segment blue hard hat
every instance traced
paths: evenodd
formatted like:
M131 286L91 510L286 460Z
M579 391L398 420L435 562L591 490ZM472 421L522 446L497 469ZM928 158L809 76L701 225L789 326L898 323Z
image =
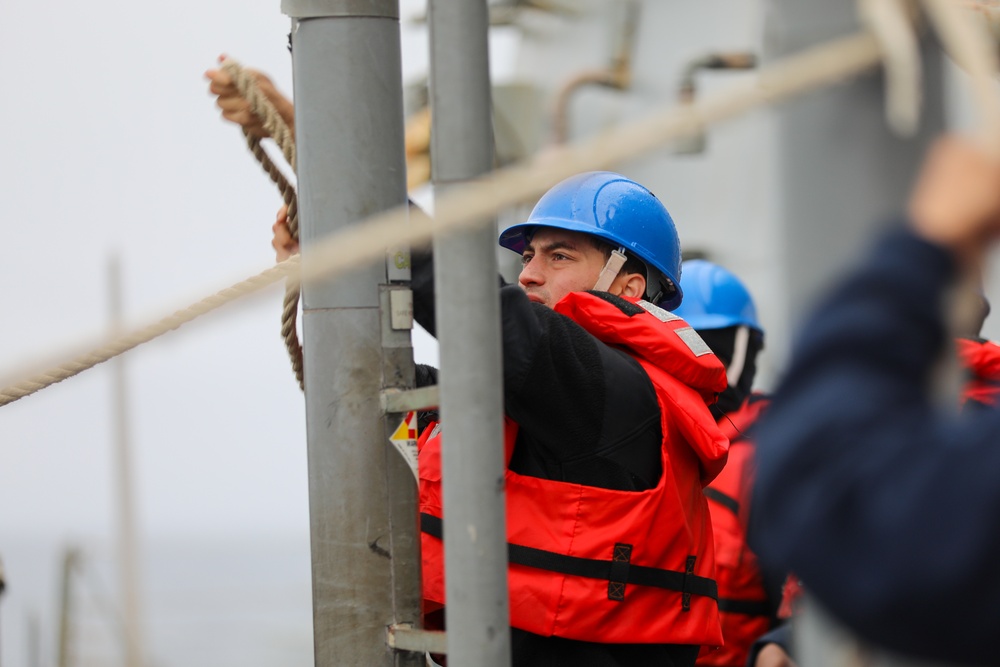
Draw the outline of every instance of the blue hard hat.
M744 325L763 333L757 317L756 307L750 294L743 283L731 272L718 265L708 261L695 259L683 262L682 285L686 299L674 312L686 321L696 330L709 330Z
M674 222L662 203L646 188L619 174L611 172L585 172L562 181L542 196L525 222L510 226L500 234L499 245L521 254L529 241L533 229L542 226L586 233L625 249L629 253L641 259L647 266L647 282L650 293L662 292L664 296L658 305L673 310L682 300L680 243Z

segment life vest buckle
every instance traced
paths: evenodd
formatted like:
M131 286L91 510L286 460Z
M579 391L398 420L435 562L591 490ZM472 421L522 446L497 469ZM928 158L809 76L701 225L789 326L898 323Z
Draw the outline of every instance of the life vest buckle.
M632 549L632 545L621 543L615 543L614 548L609 577L608 592L608 600L623 602L628 578L630 561Z
M690 611L690 603L692 593L690 589L689 584L694 573L694 568L697 556L691 555L686 558L683 584L682 589L682 611Z

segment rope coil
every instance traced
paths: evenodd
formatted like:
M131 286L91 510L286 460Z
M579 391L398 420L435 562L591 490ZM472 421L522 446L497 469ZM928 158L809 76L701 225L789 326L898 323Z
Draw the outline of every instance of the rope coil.
M284 157L294 172L296 165L296 152L294 136L274 106L261 91L253 74L244 68L235 60L227 58L220 68L230 75L241 95L249 103L251 113L260 119L264 127L280 148ZM289 280L286 284L281 321L281 332L297 382L304 392L303 352L297 333L297 318L300 295L300 285ZM267 153L258 137L252 136L244 127L243 132L249 149L278 189L287 207L287 222L293 241L299 241L297 198L295 189Z

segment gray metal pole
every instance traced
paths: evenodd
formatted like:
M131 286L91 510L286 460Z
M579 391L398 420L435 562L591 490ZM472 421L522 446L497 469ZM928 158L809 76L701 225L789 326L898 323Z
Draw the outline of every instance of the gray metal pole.
M57 667L69 667L71 650L74 639L74 623L73 619L74 607L74 600L72 579L74 570L78 568L81 555L78 549L69 547L64 550L61 568L60 603L59 610L59 623L57 645Z
M138 549L132 478L131 451L129 436L125 357L120 355L111 362L113 372L114 430L118 495L118 546L120 593L122 602L125 667L140 667L142 663L142 630L139 585ZM122 325L122 288L120 260L115 256L109 262L109 284L110 316L112 327L118 330Z
M27 667L41 667L41 640L40 625L37 613L32 612L27 615Z
M378 400L384 374L397 386L412 382L412 352L405 368L408 343L389 342L395 349L383 356L380 302L387 278L386 262L374 262L333 283L307 286L302 297L316 666L422 664L423 656L413 653L395 653L386 647L386 627L396 622L419 623L419 562L416 535L416 495L413 477L402 458L389 449ZM294 19L292 31L299 196L304 263L308 263L310 242L380 211L405 203L406 195L398 9L397 0L283 0L282 10Z
M2 559L0 559L0 598L2 598L6 585L6 580L4 571L3 566ZM2 643L0 643L0 663L2 663Z
M444 505L448 659L451 666L505 667L510 664L509 603L507 595L502 403L499 296L497 290L496 221L486 219L479 228L435 238L436 317L441 353L440 389L441 393L443 490ZM491 171L493 164L492 104L488 60L488 10L486 0L429 0L430 52L430 93L432 120L431 153L433 182L438 190Z
M903 140L892 135L886 125L884 109L884 80L879 71L784 104L774 110L776 136L778 212L782 222L783 258L789 292L790 323L801 319L818 290L857 253L863 251L876 226L885 224L901 211L928 143L944 129L941 57L936 46L924 44L924 102L920 127L914 137ZM765 20L764 61L770 60L858 29L854 0L776 0L769 2Z

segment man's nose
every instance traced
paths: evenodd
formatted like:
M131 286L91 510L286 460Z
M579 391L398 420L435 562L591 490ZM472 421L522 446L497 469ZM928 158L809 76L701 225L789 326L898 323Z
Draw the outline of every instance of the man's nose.
M544 280L542 273L539 269L539 263L535 257L532 257L522 265L522 269L519 275L519 283L523 286L543 284Z

